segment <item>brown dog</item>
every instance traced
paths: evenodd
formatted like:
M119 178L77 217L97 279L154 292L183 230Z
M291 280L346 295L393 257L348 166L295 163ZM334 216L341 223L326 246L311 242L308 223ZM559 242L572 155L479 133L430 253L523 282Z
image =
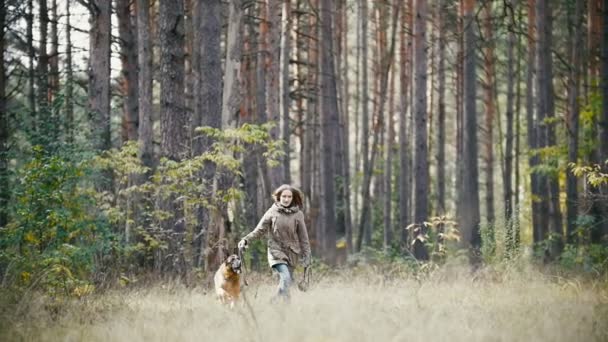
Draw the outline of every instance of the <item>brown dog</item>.
M235 303L239 298L241 289L240 288L241 261L239 257L233 254L228 257L220 266L216 272L214 278L214 282L216 294L220 302L224 304L229 304L233 308Z

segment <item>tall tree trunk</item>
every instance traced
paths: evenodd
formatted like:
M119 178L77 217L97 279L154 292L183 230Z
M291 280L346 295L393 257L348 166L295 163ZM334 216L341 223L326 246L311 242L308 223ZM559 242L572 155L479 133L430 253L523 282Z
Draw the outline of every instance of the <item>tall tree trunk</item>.
M39 52L37 68L37 96L39 112L38 122L40 130L36 136L36 140L39 145L41 143L46 145L45 141L41 140L49 137L51 120L50 118L48 97L49 93L49 56L47 52L48 32L49 15L48 11L47 0L39 0L39 16L40 20L39 35ZM91 39L91 44L93 44L93 39ZM94 61L91 58L91 63Z
M489 224L493 224L495 216L494 211L494 174L493 129L495 112L494 93L495 76L494 69L494 54L492 20L492 2L487 2L484 8L484 38L486 41L484 66L485 74L484 96L485 110L485 128L486 132L485 147L485 169L486 219ZM473 50L469 50L464 53L474 53Z
M271 129L270 134L273 140L277 140L281 138L280 80L280 76L281 63L280 59L281 25L281 0L265 0L266 4L266 16L269 26L268 34L266 35L268 44L265 49L266 65L267 88L265 93L266 97L266 108L268 115L268 120L275 122L275 126ZM284 182L283 177L283 164L282 162L277 166L269 168L269 174L272 190L276 188Z
M123 97L122 138L123 141L138 140L138 70L137 65L138 61L137 48L137 19L134 13L135 5L129 0L116 0L116 10L118 21L120 43L121 71L122 76L121 83L121 89Z
M551 51L552 45L552 27L551 6L548 6L546 0L537 0L536 5L537 16L536 19L536 25L538 36L537 43L537 86L538 92L537 96L538 118L539 122L543 122L545 127L541 128L541 132L540 137L541 147L551 147L556 144L555 125L553 121L554 116L554 99L553 86L552 57ZM563 236L561 222L561 215L559 205L559 188L557 176L547 176L543 175L541 178L541 193L548 195L541 203L542 208L541 215L545 214L548 218L548 225L551 236L548 236L552 242L550 252L552 257L556 257L561 250L562 240ZM557 167L554 162L549 162L552 166Z
M137 17L138 37L137 41L138 49L138 87L139 91L138 98L139 119L138 134L139 156L145 166L149 167L153 167L154 162L153 149L153 124L152 119L153 115L152 96L152 82L153 77L152 62L153 61L150 32L150 5L149 0L137 0Z
M414 142L415 146L414 157L414 168L413 172L415 181L414 188L414 223L422 224L428 217L428 198L430 189L429 182L428 155L428 143L427 124L428 120L427 109L427 45L426 37L427 5L427 0L415 0L415 6L414 11L415 17L413 50L414 52L413 61L415 70L414 79L414 85L413 111L415 119L415 131ZM472 47L470 51L474 51Z
M580 82L580 75L583 44L582 30L583 20L583 1L577 1L575 5L574 24L573 22L574 34L571 38L572 42L571 59L571 68L569 77L568 98L569 115L567 119L568 145L568 163L576 163L578 158L579 107L578 102ZM577 180L571 169L568 169L566 178L567 210L567 232L566 239L568 243L575 243L575 238L576 220L578 213L578 199Z
M65 65L66 73L65 96L65 107L66 115L64 123L65 136L67 144L72 144L74 139L74 98L73 91L74 87L73 66L72 48L71 29L71 8L70 1L65 1L66 31L66 56Z
M185 65L184 46L185 38L184 9L182 1L160 0L160 63L161 75L160 84L161 88L160 103L161 155L173 161L179 161L186 157L188 150L189 142L188 135L183 133L187 131L188 123L188 116L185 106L185 86L184 77ZM173 231L172 247L173 261L173 270L182 275L190 269L190 259L185 256L191 254L191 245L184 241L185 236L184 213L183 208L173 194L163 204L164 209L174 214L170 222L163 222L166 229Z
M602 108L599 123L599 155L602 166L605 173L608 172L608 97L608 1L604 0L602 4L603 6L603 12L601 34L601 75L600 80L602 99ZM600 235L605 239L608 234L608 221L604 219L599 228L601 230ZM601 210L602 217L608 217L608 206L604 200ZM601 189L602 198L608 198L608 186L604 184Z
M464 42L464 88L463 99L464 103L463 128L463 163L464 169L462 181L460 201L458 208L458 218L465 244L470 244L473 254L472 259L473 263L477 263L479 257L478 253L481 246L479 197L478 174L477 135L476 98L476 62L475 49L476 39L474 21L475 0L465 0L463 8Z
M111 2L103 0L92 0L90 6L90 13L91 19L89 61L90 65L89 72L89 107L93 117L93 134L94 148L99 151L108 150L111 146L110 113L110 76L111 10Z
M335 182L336 170L334 164L337 143L335 133L338 129L338 102L334 63L334 44L332 25L332 8L330 0L321 0L320 15L321 23L321 49L320 53L321 65L320 95L321 103L321 142L322 150L321 171L322 183L321 196L322 200L321 213L321 223L324 227L325 237L325 251L330 264L335 263L336 251L336 225L335 206L336 202L335 193Z
M527 64L526 87L526 116L527 124L528 146L531 151L538 147L538 126L535 114L534 98L535 94L534 83L534 79L536 60L536 47L535 43L536 33L535 25L536 21L536 13L535 0L528 0L528 49ZM543 240L545 232L544 222L542 222L540 202L540 182L539 175L531 171L530 176L532 196L531 202L532 208L533 242L537 243ZM534 153L530 153L529 162L530 169L534 167L540 163L538 154Z
M54 103L59 91L59 48L58 25L59 18L57 8L57 0L51 0L51 15L52 15L50 35L51 45L51 49L49 57L49 65L50 69L49 76L49 92L47 98L52 105L49 112L50 116L49 129L50 127L50 136L54 141L58 141L62 127L59 124L60 119L58 110Z
M437 169L437 213L443 216L446 212L446 202L445 178L446 180L445 153L446 136L445 127L446 114L445 93L445 85L446 79L445 72L445 60L446 56L445 52L446 44L446 32L445 12L446 10L444 0L438 0L437 5L438 37L438 49L437 54L438 64L437 68L438 86L438 94L437 133L437 151L436 155Z
M402 19L400 27L400 78L401 82L400 91L400 99L401 99L399 115L399 143L400 147L399 158L399 165L400 165L398 178L399 186L399 227L401 242L401 246L407 246L408 238L408 234L405 228L409 223L410 217L410 197L411 191L408 180L410 176L410 170L409 166L410 162L409 151L410 146L409 141L410 136L407 133L407 116L409 101L408 93L411 75L411 38L406 40L407 31L412 17L411 11L412 7L412 0L408 0L408 6L403 2Z
M221 128L222 96L222 88L218 85L222 84L221 45L221 0L216 0L198 2L197 11L198 28L195 40L198 44L194 45L201 59L197 60L199 76L198 87L194 87L201 104L196 106L195 119L196 126L208 126L216 128ZM214 235L220 237L222 231L213 231L222 227L218 225L211 226L212 221L211 212L205 210L199 217L201 229L209 229L205 234L205 238L201 238L202 246L206 246L202 250L208 246L215 246L218 241L210 241L210 237ZM204 188L207 192L202 196L211 196L212 182L216 170L212 163L207 163L202 173L202 181L206 183ZM219 245L217 250L213 250L208 255L205 266L206 269L214 269L224 257L223 246ZM195 150L197 156L211 147L212 140L203 136L199 141Z
M517 44L517 63L516 70L517 80L515 110L516 119L515 130L515 162L514 191L513 196L514 200L513 204L516 211L512 217L513 237L513 251L519 251L520 241L520 226L519 215L520 211L519 190L521 181L520 180L520 157L521 125L521 58L522 43L519 35L516 42ZM523 23L523 6L518 4L518 22Z
M35 133L38 128L37 126L36 99L35 87L36 81L36 71L34 67L35 53L35 48L33 44L33 23L34 19L33 4L33 0L28 0L27 5L27 10L26 19L27 23L26 32L26 37L28 48L28 61L29 65L28 70L28 107L31 113L31 133Z
M283 164L282 169L283 173L282 178L284 183L292 183L291 179L290 164L291 158L290 154L291 150L290 135L290 117L289 113L290 103L290 85L289 70L291 50L291 0L284 0L282 7L281 28L280 51L280 61L281 65L279 74L280 76L279 86L280 90L280 107L281 129L281 138L285 143L284 151L286 155L282 157Z
M511 254L513 250L513 220L512 185L513 155L513 150L514 96L514 78L518 76L514 73L514 49L516 46L515 28L510 25L508 27L509 31L507 41L507 84L506 133L503 188L503 195L505 220L507 241L507 253ZM515 23L516 19L514 13L515 8L517 5L516 1L510 1L510 5L513 12L510 13L510 23Z
M4 227L8 221L8 205L10 197L10 193L8 173L8 140L9 136L8 117L6 110L6 75L4 59L5 55L5 38L6 16L6 5L4 0L0 4L0 61L3 61L0 66L0 227Z
M359 0L360 11L361 33L362 44L361 45L361 60L362 82L360 86L362 90L361 107L362 107L361 118L362 127L361 138L362 142L361 149L361 156L363 160L363 170L364 178L371 178L371 169L369 157L369 118L368 67L368 46L367 37L368 7L367 0ZM363 185L361 189L362 206L361 211L361 218L359 224L359 229L356 246L357 251L361 250L363 239L367 231L371 230L371 221L369 215L370 190ZM366 241L366 245L370 245L371 241Z
M386 154L385 161L384 187L385 191L384 198L384 223L383 246L385 251L389 250L393 243L393 229L392 206L392 197L393 189L392 185L393 157L395 153L395 124L394 119L395 109L394 102L395 98L394 93L395 88L394 84L395 72L393 67L391 64L390 81L388 90L389 92L389 102L386 121L388 125L387 128ZM394 15L398 13L399 7L398 1L394 1L393 8L392 10ZM398 22L398 17L393 20Z
M229 7L228 29L227 42L227 50L225 72L222 107L222 128L235 128L242 102L242 95L240 90L242 86L241 77L242 37L243 21L243 15L242 0L231 0Z

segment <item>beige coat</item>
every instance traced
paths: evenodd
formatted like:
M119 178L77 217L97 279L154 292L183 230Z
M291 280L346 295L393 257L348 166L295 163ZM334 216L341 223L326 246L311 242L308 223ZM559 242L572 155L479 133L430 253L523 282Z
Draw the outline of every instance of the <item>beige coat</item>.
M269 264L271 267L277 264L284 263L292 267L296 267L300 258L306 264L310 262L311 252L306 226L304 220L304 214L296 206L289 208L285 208L276 202L264 215L254 230L244 237L248 242L263 236L267 237L268 250L267 251Z

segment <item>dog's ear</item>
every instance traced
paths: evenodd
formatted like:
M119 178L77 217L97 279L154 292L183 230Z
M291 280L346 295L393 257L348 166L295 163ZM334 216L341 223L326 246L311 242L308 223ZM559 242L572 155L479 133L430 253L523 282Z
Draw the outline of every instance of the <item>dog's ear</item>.
M235 256L236 255L230 255L226 260L225 262L227 265L231 263L234 260Z

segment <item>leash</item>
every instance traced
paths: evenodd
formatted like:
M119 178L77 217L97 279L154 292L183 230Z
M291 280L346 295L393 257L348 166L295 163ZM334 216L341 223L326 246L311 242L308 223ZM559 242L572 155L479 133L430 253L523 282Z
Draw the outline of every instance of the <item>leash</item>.
M245 276L245 264L244 260L243 253L244 248L238 248L238 256L241 261L241 278L245 286L249 286Z

